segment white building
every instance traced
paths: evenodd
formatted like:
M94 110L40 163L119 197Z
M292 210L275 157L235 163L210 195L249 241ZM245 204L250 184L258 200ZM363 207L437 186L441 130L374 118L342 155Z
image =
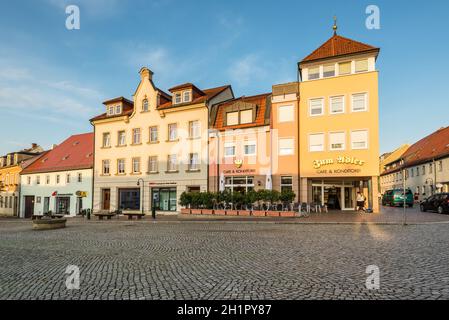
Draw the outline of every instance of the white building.
M39 159L22 171L21 176L21 198L20 217L30 218L33 215L42 215L50 211L54 213L74 216L83 210L92 208L93 169L93 133L86 133L72 136L59 145L43 154Z

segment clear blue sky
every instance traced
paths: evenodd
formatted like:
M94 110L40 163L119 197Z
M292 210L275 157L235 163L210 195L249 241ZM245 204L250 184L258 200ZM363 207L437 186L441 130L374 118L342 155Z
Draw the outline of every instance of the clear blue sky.
M34 141L47 148L53 143L59 143L71 134L91 131L90 117L103 112L102 100L122 95L130 99L139 81L138 72L141 66L147 66L155 72L154 79L156 85L163 89L185 82L192 82L201 88L232 84L235 95L248 95L271 91L271 84L296 80L296 62L307 55L330 37L333 15L338 15L340 35L381 47L378 65L380 72L380 124L381 153L390 150L403 143L412 143L442 126L449 126L449 26L447 19L449 12L449 1L381 1L343 0L299 1L256 1L204 0L186 1L164 0L145 1L95 0L0 1L0 155L25 147ZM69 31L65 28L65 7L69 4L78 4L81 12L81 30ZM380 7L381 30L368 30L365 26L365 9L370 3Z

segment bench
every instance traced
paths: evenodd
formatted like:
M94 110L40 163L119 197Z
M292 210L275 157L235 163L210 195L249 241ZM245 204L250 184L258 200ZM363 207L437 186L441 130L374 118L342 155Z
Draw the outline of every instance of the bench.
M103 220L105 217L109 220L111 220L112 217L115 216L115 213L103 212L98 212L93 214L98 217L99 220Z
M135 217L139 220L143 218L142 217L146 216L144 215L146 214L139 213L124 213L123 215L127 216L128 218L128 220L132 220L134 216Z

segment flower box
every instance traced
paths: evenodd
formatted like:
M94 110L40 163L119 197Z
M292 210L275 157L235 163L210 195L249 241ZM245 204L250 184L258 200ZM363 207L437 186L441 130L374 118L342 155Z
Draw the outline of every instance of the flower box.
M181 214L191 214L191 209L189 208L185 208L181 209Z
M249 216L251 215L251 211L249 210L239 210L238 213L239 216Z
M214 214L217 215L226 215L226 210L214 210Z
M227 210L226 215L231 216L237 216L239 211L237 210Z
M214 214L214 210L210 209L202 209L202 215L212 215Z
M191 214L194 215L200 215L202 214L202 210L200 209L191 209Z
M252 216L261 217L265 217L266 215L266 211L256 210L254 210L251 212Z
M293 211L282 211L281 213L280 211L280 216L283 217L295 217L296 215L297 214Z
M280 216L280 212L278 211L267 211L267 212L266 216L269 217L278 217Z

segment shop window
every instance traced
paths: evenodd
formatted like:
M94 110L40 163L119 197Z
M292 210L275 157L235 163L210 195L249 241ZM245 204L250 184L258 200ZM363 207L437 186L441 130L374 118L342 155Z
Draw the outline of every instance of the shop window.
M153 188L152 191L153 196L152 199L156 199L154 201L154 205L156 210L167 211L176 211L177 209L177 193L176 188Z
M119 208L122 210L139 210L140 208L140 190L139 188L133 189L135 188L131 189L120 189L118 190L119 196Z

